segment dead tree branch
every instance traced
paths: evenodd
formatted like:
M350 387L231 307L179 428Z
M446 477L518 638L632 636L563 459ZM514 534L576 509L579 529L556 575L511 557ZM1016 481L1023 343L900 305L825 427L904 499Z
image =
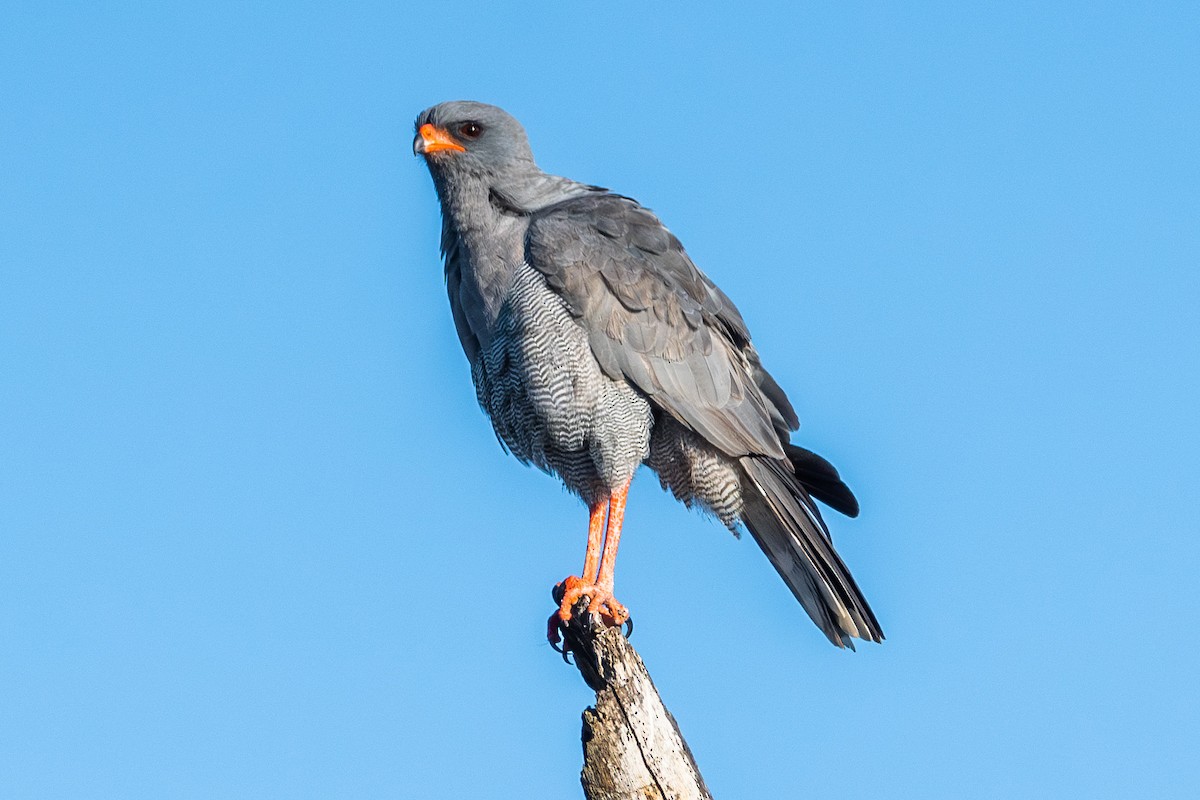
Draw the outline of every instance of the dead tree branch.
M672 715L666 709L639 655L620 631L596 624L586 612L576 614L563 632L566 645L586 683L596 692L596 705L583 711L583 734L584 764L581 779L587 800L713 800Z

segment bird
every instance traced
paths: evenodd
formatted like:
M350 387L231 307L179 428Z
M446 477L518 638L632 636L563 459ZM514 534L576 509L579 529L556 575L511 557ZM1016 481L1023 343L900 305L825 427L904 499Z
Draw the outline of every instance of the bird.
M587 601L586 613L612 628L631 622L628 609L614 597L614 572L630 484L636 470L644 463L679 502L713 516L736 534L747 529L806 612L834 646L853 648L853 639L881 642L884 636L877 619L834 546L816 500L852 518L860 511L854 495L828 460L790 441L800 422L788 396L763 365L735 303L693 263L680 242L651 211L630 198L597 186L543 172L536 164L525 128L498 106L472 101L449 101L424 109L415 120L413 150L428 166L441 210L441 251L453 323L470 366L476 396L503 448L522 462L558 477L590 510L583 570L557 585L558 606L548 623L548 639L555 646L558 632Z

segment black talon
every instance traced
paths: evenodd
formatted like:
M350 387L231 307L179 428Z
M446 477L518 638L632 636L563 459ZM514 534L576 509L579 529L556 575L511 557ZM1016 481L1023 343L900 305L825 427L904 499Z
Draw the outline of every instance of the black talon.
M574 665L572 661L569 657L571 651L567 638L567 626L556 613L548 621L548 641L553 650L559 653L562 657L565 663Z
M564 663L573 664L569 657L571 651L565 635L565 628L560 621L559 628L563 635L561 647L557 642L551 642L552 648L561 655Z
M625 637L628 640L632 634L633 630L633 620L631 614L627 619L624 626L626 628Z

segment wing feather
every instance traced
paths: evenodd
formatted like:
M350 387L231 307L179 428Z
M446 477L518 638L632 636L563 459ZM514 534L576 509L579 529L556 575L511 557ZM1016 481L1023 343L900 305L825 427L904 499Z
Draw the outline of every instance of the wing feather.
M526 257L531 266L540 271L587 331L594 356L609 377L628 380L661 408L730 456L759 455L784 458L778 427L796 416L777 385L762 370L744 322L730 300L694 266L678 241L652 213L627 198L614 195L588 195L551 206L532 215L526 241Z

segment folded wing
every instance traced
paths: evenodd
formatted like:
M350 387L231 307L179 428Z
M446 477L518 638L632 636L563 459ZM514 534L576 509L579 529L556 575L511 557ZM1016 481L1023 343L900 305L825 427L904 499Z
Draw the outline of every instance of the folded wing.
M528 232L526 254L529 264L542 273L586 329L594 355L608 376L629 381L649 397L650 401L729 456L758 455L785 458L779 433L796 427L795 415L784 394L757 361L744 321L728 298L693 265L679 242L652 213L626 197L608 194L571 199L533 213Z

